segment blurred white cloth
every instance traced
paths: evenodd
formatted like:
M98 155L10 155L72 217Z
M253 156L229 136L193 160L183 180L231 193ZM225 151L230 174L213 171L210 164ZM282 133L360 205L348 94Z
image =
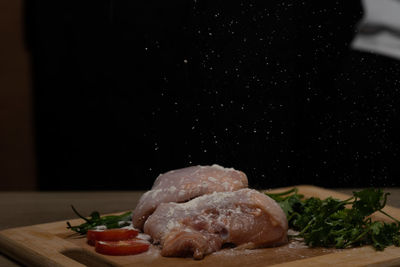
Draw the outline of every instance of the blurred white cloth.
M373 53L377 53L395 58L400 59L400 0L364 0L362 1L364 8L364 16L361 21L358 28L358 32L352 43L352 48L355 49Z

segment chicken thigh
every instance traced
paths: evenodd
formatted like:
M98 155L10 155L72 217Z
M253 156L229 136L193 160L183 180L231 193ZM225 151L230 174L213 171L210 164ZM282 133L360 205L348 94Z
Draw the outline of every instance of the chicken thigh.
M214 192L235 191L248 186L247 176L243 172L235 170L232 168L225 168L215 164L211 166L194 166L171 171L158 176L151 190L145 193L141 198L134 211L132 219L134 227L141 229L146 220L161 203L176 202L184 202L202 195Z
M154 243L158 243L162 246L161 255L166 256L175 256L179 257L192 256L196 259L200 259L208 254L221 249L222 245L227 243L237 245L250 244L254 247L272 246L286 243L288 226L286 216L278 204L273 200L264 194L252 189L242 189L234 192L217 192L199 197L184 203L161 203L154 212L147 220L144 226L144 232L152 237Z

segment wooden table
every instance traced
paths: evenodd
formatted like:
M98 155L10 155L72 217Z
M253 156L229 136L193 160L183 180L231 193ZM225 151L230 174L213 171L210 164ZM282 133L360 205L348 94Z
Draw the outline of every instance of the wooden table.
M102 214L134 209L143 191L112 191L110 192L0 192L0 230L4 229L56 221L65 220L76 218L69 205L73 204L83 215L89 215L95 208ZM384 192L391 192L389 199L388 204L396 207L400 207L400 188L387 188ZM3 255L0 255L0 267L5 266L22 266ZM350 194L354 189L336 189L338 191Z

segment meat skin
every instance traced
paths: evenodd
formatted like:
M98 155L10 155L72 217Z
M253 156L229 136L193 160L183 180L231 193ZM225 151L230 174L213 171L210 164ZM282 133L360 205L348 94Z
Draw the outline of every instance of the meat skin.
M215 164L211 166L194 166L171 171L158 176L151 190L145 193L141 198L134 211L132 219L134 227L142 230L146 220L161 203L176 202L184 202L199 196L215 192L235 191L248 186L247 176L243 172L235 170L231 168L225 168Z
M241 189L233 192L217 192L199 197L184 203L166 203L160 204L144 225L144 232L152 237L154 242L160 244L162 248L161 252L162 256L191 257L201 259L206 255L218 250L226 243L237 245L251 244L255 247L273 246L282 244L287 242L287 234L288 226L286 216L278 204L266 195L251 189Z

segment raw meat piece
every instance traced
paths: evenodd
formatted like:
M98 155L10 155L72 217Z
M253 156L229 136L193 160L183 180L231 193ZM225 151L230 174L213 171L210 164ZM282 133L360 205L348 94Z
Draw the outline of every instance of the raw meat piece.
M223 244L248 245L254 247L273 246L286 243L288 226L286 216L278 204L273 200L264 194L252 189L243 189L233 192L217 192L199 197L185 203L166 203L160 204L153 214L148 218L144 226L144 232L150 235L155 243L159 243L162 248L161 255L166 256L175 256L179 257L192 256L196 259L201 259L206 255L220 249Z
M243 172L235 170L232 168L225 168L215 164L211 166L194 166L167 172L158 176L151 190L145 193L141 198L133 213L132 221L135 228L142 229L144 223L157 207L160 203L177 202L184 202L202 195L214 192L235 191L248 186L247 176Z

